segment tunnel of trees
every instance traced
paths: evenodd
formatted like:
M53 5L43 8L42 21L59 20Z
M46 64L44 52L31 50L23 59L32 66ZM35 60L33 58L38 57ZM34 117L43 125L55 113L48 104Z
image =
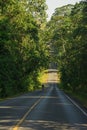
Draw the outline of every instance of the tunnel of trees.
M54 13L51 18L51 19L47 24L47 31L49 35L48 43L51 43L55 51L55 53L54 57L55 61L58 65L58 69L60 73L61 82L62 84L62 88L78 93L79 92L87 95L87 0L85 0L78 3L77 3L74 5L69 5L71 4L58 8L56 8Z
M0 97L4 97L14 95L23 92L28 92L33 86L33 89L37 89L39 86L38 76L40 72L44 69L48 67L50 60L56 62L58 71L59 71L62 85L63 88L70 90L74 92L81 91L79 92L87 93L87 0L82 1L73 5L67 5L56 9L48 23L46 19L47 17L46 11L47 9L46 0L7 0L0 0ZM50 57L49 48L54 50L53 56Z

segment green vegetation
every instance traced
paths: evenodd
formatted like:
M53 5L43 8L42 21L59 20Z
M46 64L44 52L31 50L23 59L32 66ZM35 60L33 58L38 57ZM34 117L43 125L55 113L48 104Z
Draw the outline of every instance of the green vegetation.
M34 0L30 1L26 0L8 0L6 1L0 0L0 97L6 97L18 94L19 93L25 92L36 89L40 86L38 79L39 74L42 69L47 67L48 63L47 64L48 58L48 53L46 45L44 41L43 42L44 35L43 37L44 31L44 27L46 23L46 11L47 7L45 3L45 0L39 1Z
M47 75L44 76L44 79L41 75L44 69L48 67L49 62L55 62L58 66L58 70L63 89L74 94L80 95L80 99L82 97L87 98L87 41L87 0L82 1L73 5L68 5L55 9L55 11L51 18L51 20L47 22L46 19L46 12L47 6L44 0L31 0L33 1L25 0L11 0L3 1L5 0L0 0L0 97L6 97L18 94L27 92L33 90L38 89L41 83L45 80ZM49 57L49 51L53 52ZM42 77L40 80L40 76Z
M69 90L64 89L65 93L66 93L73 98L79 103L85 107L86 109L87 107L87 99L86 101L87 97L87 93L81 92L73 92ZM61 88L61 87L60 86L60 88Z
M75 4L77 5L68 5L55 9L55 11L51 19L47 24L47 29L49 36L48 43L53 49L55 54L54 57L55 61L58 65L58 69L60 72L60 79L62 84L62 88L69 92L69 91L75 95L76 94L78 94L81 100L84 97L87 105L87 101L86 101L87 97L87 1L85 0L78 3Z

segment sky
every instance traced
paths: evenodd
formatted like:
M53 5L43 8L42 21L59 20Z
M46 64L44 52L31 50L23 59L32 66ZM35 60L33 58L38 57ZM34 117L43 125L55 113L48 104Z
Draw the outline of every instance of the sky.
M48 7L47 13L48 15L48 20L49 20L57 7L59 7L69 4L75 4L76 2L80 2L82 0L46 0L46 3Z

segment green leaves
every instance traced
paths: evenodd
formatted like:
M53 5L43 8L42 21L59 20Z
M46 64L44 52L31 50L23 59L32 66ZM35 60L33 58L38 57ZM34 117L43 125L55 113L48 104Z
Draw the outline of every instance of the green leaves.
M1 0L0 3L0 50L0 94L1 98L3 95L4 97L10 95L17 93L24 92L30 90L29 85L31 86L30 83L36 84L39 81L35 81L39 78L37 78L40 69L45 67L45 64L43 64L44 59L47 59L47 55L43 49L44 45L44 41L42 42L42 32L41 28L42 24L46 24L44 20L46 19L45 12L46 7L45 2L45 0L40 1L36 0L31 1L25 0L17 1L19 0L10 0L4 1ZM34 74L36 77L34 82L29 80L34 80ZM41 21L40 22L40 27L38 23L39 20L43 20ZM44 61L47 62L46 60ZM30 77L31 75L31 79Z
M60 70L61 74L61 80L65 89L70 89L71 91L75 91L79 90L83 91L87 91L86 87L87 81L87 70L86 68L87 64L86 60L87 54L87 21L87 2L85 1L81 1L81 2L76 4L75 6L71 5L67 5L56 9L55 12L52 17L47 26L48 27L48 31L51 32L49 36L50 36L50 39L51 45L54 49L54 52L57 54L53 57L56 59L57 59L58 65L58 69Z

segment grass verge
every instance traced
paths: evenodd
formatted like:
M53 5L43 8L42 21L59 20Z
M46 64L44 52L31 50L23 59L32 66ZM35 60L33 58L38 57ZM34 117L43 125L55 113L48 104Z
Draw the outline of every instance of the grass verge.
M73 92L65 90L64 89L65 93L66 93L73 98L84 107L87 108L87 94L82 92Z

